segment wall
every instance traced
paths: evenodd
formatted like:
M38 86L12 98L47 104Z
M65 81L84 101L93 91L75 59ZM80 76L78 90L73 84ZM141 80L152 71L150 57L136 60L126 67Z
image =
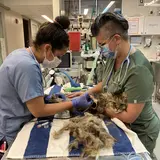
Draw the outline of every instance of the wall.
M3 19L2 17L3 25L4 34L0 33L0 37L1 38L2 38L1 36L2 34L4 39L3 42L3 46L5 45L2 56L3 56L3 59L11 52L16 49L25 47L24 46L24 41L23 24L23 19L21 15L13 11L9 11L4 9L0 7L0 13L3 13ZM31 20L31 33L32 39L34 39L39 27L40 23L37 22L33 20ZM1 32L2 25L0 25L0 32ZM18 23L16 23L16 18L18 21ZM1 44L2 39L0 39L0 42ZM5 51L5 55L4 53Z
M0 36L1 34L0 39L0 56L1 54L3 61L5 59L7 54L6 49L6 41L5 28L4 19L4 15L5 9L4 9L0 7L1 19L1 29L0 33L1 31Z
M149 15L149 13L152 9L153 11L154 14L152 15L157 15L157 11L160 10L156 7L149 7L139 6L139 0L122 0L122 9L123 15L132 16L145 16Z
M1 38L5 37L3 35L3 30L2 17L2 13L0 11L0 38Z
M151 9L153 11L153 15L155 15L155 17L160 9L156 7L149 7L139 6L139 0L122 0L122 12L124 16L149 16L150 14ZM139 49L144 53L147 58L151 59L151 58L155 59L156 57L156 44L157 46L160 42L160 36L153 36L152 39L152 46L149 48L143 48L144 44L141 44L143 45L136 47ZM143 39L145 38L144 36Z
M3 51L2 44L3 42L1 41L4 41L3 26L2 21L2 14L0 11L0 66L2 64L3 60L2 56L3 57L2 55Z
M12 51L18 48L23 48L24 46L24 42L23 27L23 23L22 16L17 13L16 13L12 11L5 11L4 18L5 29L6 39L6 47L8 55L11 51ZM17 18L18 22L18 23L15 22Z

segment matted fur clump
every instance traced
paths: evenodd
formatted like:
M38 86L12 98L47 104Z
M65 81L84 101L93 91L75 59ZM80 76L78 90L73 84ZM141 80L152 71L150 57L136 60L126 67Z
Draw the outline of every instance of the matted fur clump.
M79 117L71 118L68 124L67 124L61 129L57 132L54 132L53 135L54 138L59 138L62 133L67 130L69 130L71 135L75 138L73 142L69 145L69 150L71 150L74 148L78 148L78 144L82 144L84 147L83 151L81 156L86 156L84 155L90 156L94 156L98 153L100 149L107 148L111 148L114 143L115 139L107 132L102 123L103 123L103 121L97 117L89 113L85 113L85 114L83 117Z
M63 99L57 97L53 94L51 97L46 100L47 95L46 94L44 99L46 103L59 103L63 101Z
M104 111L105 113L105 108L107 108L111 110L115 113L119 113L127 109L127 95L124 93L116 94L112 94L108 92L106 93L100 93L93 96L91 95L92 100L93 98L94 104L88 109L86 111L91 113L95 115L101 114L105 114ZM47 103L58 103L63 101L63 99L59 98L54 95L52 95L52 96L48 101L47 99ZM78 111L83 112L86 110L81 110L83 109L81 107L77 109Z
M91 107L92 111L93 110L95 109L98 114L103 114L105 110L105 108L107 108L111 110L115 113L119 113L127 109L127 97L125 93L117 94L113 94L106 92L108 93L103 93L97 94L94 96L92 96L92 98L95 103L95 107Z

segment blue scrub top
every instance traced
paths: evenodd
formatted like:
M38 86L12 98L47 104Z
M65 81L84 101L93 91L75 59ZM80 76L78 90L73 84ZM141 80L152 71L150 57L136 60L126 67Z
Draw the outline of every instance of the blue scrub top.
M23 125L24 124L32 119L33 117L29 110L28 109L25 103L30 100L40 96L44 96L43 86L42 81L42 74L40 69L40 65L38 63L35 59L35 57L24 48L16 50L9 54L0 68L0 139L5 138L9 144L12 142ZM37 108L38 110L38 105Z

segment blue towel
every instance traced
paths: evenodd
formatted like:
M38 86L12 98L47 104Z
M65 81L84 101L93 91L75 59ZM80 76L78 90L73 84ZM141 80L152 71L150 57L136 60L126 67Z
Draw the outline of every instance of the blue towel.
M54 85L54 86L51 90L49 94L49 96L53 96L52 95L60 92L62 87L57 85Z
M53 119L53 124L50 120L48 126L39 128L37 126L38 124L34 122L26 124L23 128L18 135L11 148L8 154L8 158L22 159L37 158L60 157L79 157L81 154L83 149L83 145L79 144L78 149L74 149L69 152L67 148L70 143L74 140L74 137L70 136L68 132L63 133L60 137L60 139L54 139L52 138L54 130L58 130L66 124L68 120ZM106 129L116 140L116 141L112 148L108 149L103 150L105 151L100 152L100 156L110 156L127 155L141 153L147 152L143 145L140 141L135 133L125 127L125 126L122 122L117 119L113 119L112 121L105 118L104 123L105 125L106 123ZM140 160L138 157L135 159Z
M60 93L62 87L57 85L54 85L52 89L50 90L49 95L48 95L44 97L45 103L49 103L48 102L52 96L53 95L57 93Z
M59 129L67 122L64 120L60 120L54 119L54 116L49 117L39 118L38 121L45 120L47 120L48 123L47 127L43 127L39 128L36 126L45 122L33 122L25 125L18 135L10 150L8 157L8 158L12 158L15 157L18 159L22 159L27 158L25 159L38 158L42 158L66 156L71 157L79 157L81 154L83 149L83 145L79 144L78 149L74 149L69 152L66 153L66 149L70 143L74 140L74 137L70 136L69 134L65 135L64 141L63 143L62 139L59 143L63 146L61 146L60 147L58 143L58 148L64 147L64 151L62 151L59 154L55 145L57 145L57 141L54 143L54 138L53 140L51 137L55 126L62 125ZM109 153L105 152L105 156L115 155L114 156L125 154L128 155L132 153L135 154L140 152L146 152L146 150L140 141L135 133L127 129L122 122L121 123L118 119L113 121L106 119L105 118L104 122L108 131L116 140L116 141ZM50 94L55 94L60 92L61 88L61 86L54 86L51 91ZM26 130L29 135L27 137L26 134ZM130 134L126 134L127 131ZM53 142L54 146L51 146ZM54 148L56 148L55 152L54 152ZM107 125L111 123L112 121L111 125ZM51 142L49 144L49 141L53 141ZM52 155L52 150L54 153ZM68 137L68 140L65 139Z
M24 158L45 158L48 146L49 135L50 135L51 126L50 125L47 129L43 127L41 128L37 128L37 124L36 123L31 131L29 140L25 151ZM135 153L135 150L134 150L130 141L123 130L115 125L113 122L111 125L107 125L107 126L108 129L110 134L117 140L114 146L113 147L113 151L114 155L127 154L131 153ZM80 145L79 144L78 149L74 149L70 152L69 153L68 157L78 157L81 155L83 147L84 146ZM71 143L74 139L74 137L70 136L69 143ZM107 122L112 122L109 120L105 120L104 122L107 124Z

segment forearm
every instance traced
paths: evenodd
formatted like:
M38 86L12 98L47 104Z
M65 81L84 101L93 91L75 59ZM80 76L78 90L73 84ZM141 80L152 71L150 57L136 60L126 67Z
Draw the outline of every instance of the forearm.
M58 103L48 104L44 104L44 102L42 98L40 99L34 100L34 102L30 101L32 102L27 102L27 106L31 113L36 117L40 117L51 116L59 112L60 112L71 109L72 107L73 106L71 101L64 102Z
M114 115L113 118L118 118L120 120L125 123L133 123L133 119L131 119L131 118L127 112L125 111L122 112Z
M45 114L49 116L50 115L57 114L55 113L66 111L64 110L68 110L72 108L72 102L70 101L66 102L57 103L49 104L45 104L44 111L44 117L45 115Z
M102 82L99 83L94 87L88 90L89 95L90 94L94 93L98 93L102 92Z
M123 122L126 123L132 123L132 121L128 115L129 114L125 111L122 112L117 114L109 110L106 110L106 115L110 117L111 118L117 118Z
M125 123L133 123L139 116L143 109L144 105L144 103L139 103L141 104L128 104L127 110L120 113L116 114L112 111L111 110L106 108L105 110L106 114L107 115L111 117L112 118L117 118Z

